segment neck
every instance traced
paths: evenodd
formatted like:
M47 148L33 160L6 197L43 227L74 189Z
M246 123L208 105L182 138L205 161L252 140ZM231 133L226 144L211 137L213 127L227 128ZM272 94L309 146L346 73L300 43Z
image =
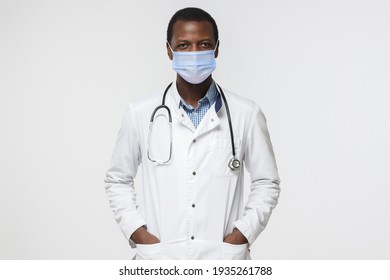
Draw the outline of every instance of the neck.
M202 83L198 84L193 84L189 83L183 79L180 75L177 75L177 78L176 83L179 95L180 95L185 102L195 108L199 107L198 106L198 101L205 96L212 82L212 78L211 75L204 81Z

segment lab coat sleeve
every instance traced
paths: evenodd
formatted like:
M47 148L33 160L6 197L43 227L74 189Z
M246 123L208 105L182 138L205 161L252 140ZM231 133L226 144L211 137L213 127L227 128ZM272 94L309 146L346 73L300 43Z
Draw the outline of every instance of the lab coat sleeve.
M247 140L244 158L246 168L250 174L251 180L251 190L244 211L242 218L235 222L234 226L240 230L247 239L250 245L254 242L261 232L265 229L272 212L278 201L280 190L279 186L280 182L272 146L264 114L256 104L256 109L248 130Z
M141 161L141 155L132 108L130 104L123 118L122 123L114 149L109 168L106 174L105 185L106 194L112 211L113 211L115 219L126 238L129 240L131 247L135 247L134 242L130 240L130 237L135 230L145 224L145 222L138 212L136 202L136 194L134 186L134 179L136 175L138 167Z

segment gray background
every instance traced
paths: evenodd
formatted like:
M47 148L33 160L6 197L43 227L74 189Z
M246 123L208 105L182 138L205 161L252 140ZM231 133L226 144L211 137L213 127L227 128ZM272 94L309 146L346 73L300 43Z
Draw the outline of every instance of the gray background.
M0 241L0 259L129 259L133 254L115 222L104 193L104 179L122 116L129 102L164 88L175 76L165 52L165 35L167 23L175 11L186 6L197 6L205 9L216 19L220 30L220 52L214 77L224 87L256 101L266 114L282 181L281 197L268 226L255 243L252 252L254 259L390 259L390 202L390 159L389 99L390 87L390 5L388 1L370 0L284 1L85 1L2 1L0 5Z

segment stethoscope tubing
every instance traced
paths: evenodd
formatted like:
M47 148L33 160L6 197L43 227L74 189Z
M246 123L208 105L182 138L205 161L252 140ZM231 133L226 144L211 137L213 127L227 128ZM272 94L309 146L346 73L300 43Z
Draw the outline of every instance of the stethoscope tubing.
M241 165L239 160L236 157L234 141L234 136L229 107L224 93L221 87L217 84L218 88L226 108L227 115L229 127L231 143L232 153L233 158L230 160L228 165L232 170L236 170L240 168ZM165 90L162 99L162 103L154 109L151 115L150 121L150 125L149 129L152 130L151 129L153 125L155 115L158 110L163 109L167 111L169 122L170 127L172 127L172 119L171 112L168 106L165 105L166 96L168 91L172 85L172 83L170 83ZM168 161L163 162L163 164L169 162L170 158L171 160L172 143L171 141L170 148L170 155ZM148 150L148 157L152 162L156 162L156 160L151 159Z
M220 91L220 93L224 102L227 114L228 121L230 132L231 141L232 151L233 158L235 159L235 152L234 137L232 125L230 112L228 104L225 96L221 87L217 84L218 87Z

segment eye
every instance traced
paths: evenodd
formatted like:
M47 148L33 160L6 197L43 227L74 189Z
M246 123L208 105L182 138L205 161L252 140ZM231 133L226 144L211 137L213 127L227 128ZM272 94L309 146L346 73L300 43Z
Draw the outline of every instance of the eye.
M182 43L177 45L177 49L183 50L184 49L188 47L188 44L186 43Z
M201 48L208 48L206 49L212 48L212 44L209 42L201 42L200 45Z

